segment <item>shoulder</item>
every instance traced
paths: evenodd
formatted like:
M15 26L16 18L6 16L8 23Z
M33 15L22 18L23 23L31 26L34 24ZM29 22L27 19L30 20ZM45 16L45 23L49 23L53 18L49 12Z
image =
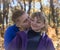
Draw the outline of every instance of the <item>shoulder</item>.
M10 26L6 29L5 33L12 33L13 32L14 33L18 31L18 30L15 24L11 26Z
M50 38L49 37L46 33L43 38L45 38L46 42L52 42L52 39Z
M15 35L14 33L16 32L14 31L14 25L10 26L6 29L6 31L5 30L4 37L7 37L7 36L9 37L9 36L12 36L14 34ZM12 33L13 33L13 34Z
M4 34L8 33L12 33L11 32L13 28L13 26L9 26L6 30Z
M49 37L46 33L42 35L44 39L45 37L46 41L51 41L51 37L50 39Z
M49 36L47 35L44 36L46 47L51 50L55 50L54 47L53 43L51 38L47 37Z
M49 37L46 33L45 35L42 36L44 37L42 37L46 43L47 44L53 44L51 37L50 39Z
M14 27L14 25L7 27L6 31L12 30Z

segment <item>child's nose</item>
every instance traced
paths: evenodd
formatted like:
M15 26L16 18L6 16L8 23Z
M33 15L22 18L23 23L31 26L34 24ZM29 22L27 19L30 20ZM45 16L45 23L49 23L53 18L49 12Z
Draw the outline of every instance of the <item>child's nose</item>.
M37 19L36 16L34 21L36 24L37 20Z
M36 22L34 21L35 22L31 22L31 24L36 25Z

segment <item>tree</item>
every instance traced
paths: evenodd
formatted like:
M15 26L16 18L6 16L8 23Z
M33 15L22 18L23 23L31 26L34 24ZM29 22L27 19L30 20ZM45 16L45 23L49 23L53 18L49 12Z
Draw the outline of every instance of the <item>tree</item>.
M29 8L27 13L30 14L31 6L31 4L32 0L27 1L29 2Z
M8 24L8 19L9 7L9 0L7 1L8 0L3 0L3 33L5 28L4 27L4 19L6 19L6 22L5 20L6 23L6 27Z
M50 8L52 17L51 18L53 22L54 25L53 26L55 29L57 35L58 33L57 29L58 23L58 17L56 9L54 9L56 5L54 7L54 3L53 0L50 0ZM56 0L56 2L57 2L57 1Z
M43 0L39 0L41 8L40 6L40 10L42 11L42 2L41 1Z
M23 5L21 4L21 0L18 0L18 4L19 3L22 10L23 10Z
M24 11L26 11L26 5L25 0L23 0L24 6Z
M0 24L2 24L2 13L0 9Z

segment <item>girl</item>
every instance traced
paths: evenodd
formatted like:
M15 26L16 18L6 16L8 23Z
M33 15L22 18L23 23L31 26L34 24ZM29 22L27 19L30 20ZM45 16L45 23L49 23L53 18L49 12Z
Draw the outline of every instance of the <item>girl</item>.
M31 26L32 30L29 31L27 36L28 36L27 49L28 50L55 50L53 44L51 40L47 35L48 34L46 34L48 30L47 27L48 29L47 20L45 16L42 12L36 12L32 14L31 17Z

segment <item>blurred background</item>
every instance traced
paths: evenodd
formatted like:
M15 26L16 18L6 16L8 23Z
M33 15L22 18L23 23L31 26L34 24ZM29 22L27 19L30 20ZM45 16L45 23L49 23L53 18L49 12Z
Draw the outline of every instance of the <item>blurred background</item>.
M39 11L44 12L44 13L46 16L48 20L48 33L47 33L50 38L52 39L54 46L56 50L60 50L60 0L0 0L0 50L4 50L4 44L3 46L4 40L4 33L7 27L13 24L12 20L11 19L12 14L14 11L15 10L20 9L26 11L29 15L34 12Z

